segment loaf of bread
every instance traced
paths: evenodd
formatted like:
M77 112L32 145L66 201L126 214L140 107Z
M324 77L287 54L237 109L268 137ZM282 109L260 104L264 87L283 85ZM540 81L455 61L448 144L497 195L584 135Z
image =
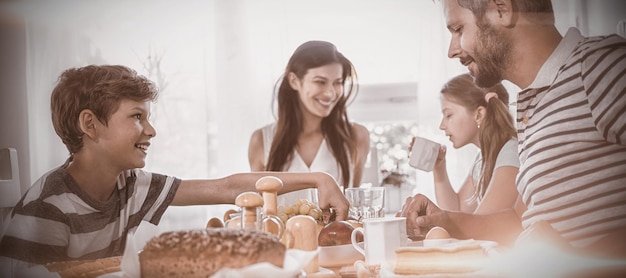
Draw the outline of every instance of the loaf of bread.
M77 260L49 263L45 265L49 272L56 272L63 278L94 278L104 274L122 271L120 267L121 260L121 256L114 256L116 257L111 257L89 260Z
M279 267L283 266L286 249L276 236L261 231L219 228L207 229L167 232L148 241L140 255L141 277L149 278L168 277L208 277L225 267L237 269L250 265L263 262L267 262Z
M478 271L485 266L487 255L480 243L473 240L462 240L436 247L425 247L421 246L403 247L396 249L396 261L393 271L397 274L408 275L466 273Z

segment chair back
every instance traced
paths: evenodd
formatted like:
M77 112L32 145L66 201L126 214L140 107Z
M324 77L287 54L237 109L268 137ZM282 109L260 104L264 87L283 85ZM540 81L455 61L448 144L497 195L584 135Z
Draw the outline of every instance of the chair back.
M20 182L17 152L15 148L4 148L0 150L0 207L13 207L19 200L21 196Z

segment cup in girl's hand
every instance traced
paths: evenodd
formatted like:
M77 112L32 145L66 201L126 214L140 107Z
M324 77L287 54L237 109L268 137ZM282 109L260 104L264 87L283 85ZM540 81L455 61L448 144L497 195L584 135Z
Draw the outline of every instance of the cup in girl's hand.
M425 171L432 171L434 167L441 145L433 141L420 137L414 137L414 139L409 160L409 165L417 169Z

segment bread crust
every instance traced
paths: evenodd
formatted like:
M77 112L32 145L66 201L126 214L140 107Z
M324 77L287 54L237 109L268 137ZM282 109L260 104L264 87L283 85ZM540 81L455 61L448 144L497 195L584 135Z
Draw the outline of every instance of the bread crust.
M122 271L120 267L121 261L121 256L114 256L116 257L111 257L89 260L79 260L56 262L45 264L46 268L51 272L56 272L63 278L94 278L104 274Z
M286 249L276 236L262 231L218 228L207 229L167 232L150 240L140 254L141 277L208 277L224 267L239 268L258 263L267 262L282 268Z

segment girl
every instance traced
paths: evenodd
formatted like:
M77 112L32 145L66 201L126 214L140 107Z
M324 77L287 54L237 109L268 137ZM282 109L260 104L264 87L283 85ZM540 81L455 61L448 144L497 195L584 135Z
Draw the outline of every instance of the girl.
M518 196L515 180L519 167L516 134L512 116L508 109L508 94L505 88L500 84L488 89L477 88L469 74L462 74L451 79L443 87L441 91L441 106L443 117L439 128L443 130L453 144L454 148L459 148L472 143L481 149L477 156L470 173L457 193L452 187L446 170L445 147L441 148L433 171L436 197L439 205L444 209L479 214L513 207Z

